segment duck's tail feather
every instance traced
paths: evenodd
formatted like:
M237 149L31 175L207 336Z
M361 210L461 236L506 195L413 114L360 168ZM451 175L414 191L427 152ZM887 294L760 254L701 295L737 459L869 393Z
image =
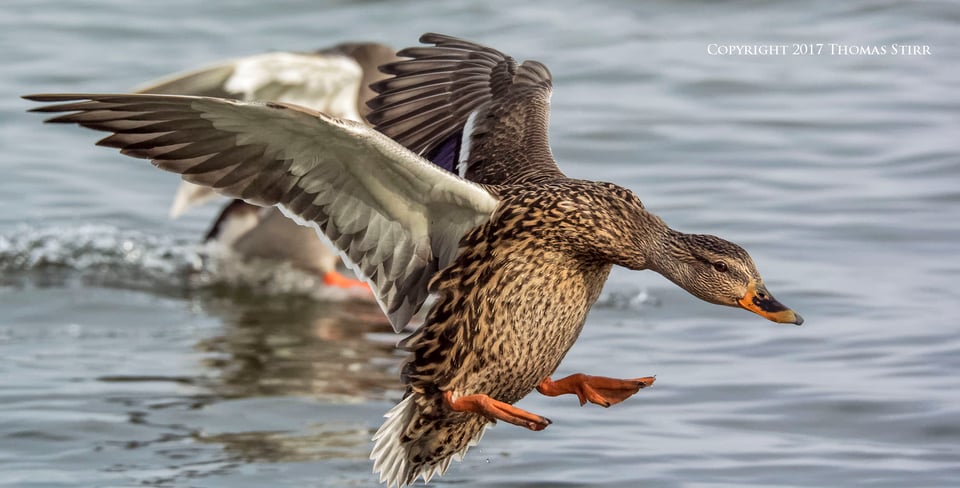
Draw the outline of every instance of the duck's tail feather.
M398 404L385 414L386 419L373 438L375 445L370 457L374 462L374 472L380 474L380 482L392 486L402 487L412 484L421 476L426 484L435 475L442 475L453 460L461 461L468 449L479 441L490 422L481 416L470 413L445 413L441 398L437 395L431 397L411 392Z

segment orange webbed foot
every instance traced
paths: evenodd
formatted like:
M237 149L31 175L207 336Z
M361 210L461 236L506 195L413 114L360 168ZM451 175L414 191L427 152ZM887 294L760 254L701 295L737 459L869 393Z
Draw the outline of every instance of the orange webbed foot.
M347 277L336 271L331 271L323 274L323 281L328 286L343 288L361 287L369 290L368 284L362 281Z
M443 397L446 405L456 412L473 412L492 420L500 420L535 431L543 430L552 423L549 419L543 417L494 399L484 394L477 394L462 396L453 401L451 391L445 391Z
M554 381L548 377L537 387L538 392L547 396L556 396L564 394L576 394L582 406L588 401L606 407L622 402L643 388L651 386L655 382L655 377L648 377L629 379L620 379L598 376L593 376L579 373Z

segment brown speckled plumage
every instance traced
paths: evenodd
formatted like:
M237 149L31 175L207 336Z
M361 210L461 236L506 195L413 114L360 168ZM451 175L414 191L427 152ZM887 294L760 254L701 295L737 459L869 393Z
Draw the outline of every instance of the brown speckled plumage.
M433 468L432 463L448 462L448 456L463 451L482 431L489 420L474 414L453 412L442 403L441 392L452 391L457 397L478 393L512 404L527 395L555 370L580 333L588 311L597 298L614 263L640 270L646 261L644 240L666 229L658 218L644 211L640 202L630 191L612 184L566 179L540 185L497 187L502 203L488 223L472 231L461 241L462 251L453 264L435 275L429 287L438 297L423 326L400 344L412 353L401 372L419 411L400 435L411 464L400 482L411 483L416 476ZM625 250L623 242L636 241L637 245Z
M613 264L601 245L613 250L613 240L604 236L603 221L585 212L575 212L583 218L579 223L565 218L574 206L592 207L590 199L582 197L597 184L571 181L546 185L550 192L532 191L524 186L501 189L502 204L488 223L469 233L462 241L463 250L456 260L432 279L429 288L439 296L424 325L402 344L414 353L403 369L403 379L414 392L431 394L452 389L459 395L482 393L511 404L527 394L554 370L579 333L588 310L596 299ZM526 354L536 350L537 362L529 361ZM545 227L539 223L554 220L558 225Z

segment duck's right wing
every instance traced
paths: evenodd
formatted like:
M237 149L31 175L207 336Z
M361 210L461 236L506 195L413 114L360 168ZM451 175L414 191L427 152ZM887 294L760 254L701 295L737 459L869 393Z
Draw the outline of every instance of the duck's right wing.
M48 121L76 124L114 134L97 143L120 149L123 154L152 160L157 167L184 175L188 181L217 189L220 193L261 205L277 205L287 213L312 226L331 241L369 284L395 329L401 329L426 300L429 277L455 259L462 236L488 220L500 201L489 190L443 171L379 133L359 123L344 121L299 107L274 103L249 103L213 98L159 95L116 95L52 94L25 97L39 102L66 102L33 109L39 112L70 112Z

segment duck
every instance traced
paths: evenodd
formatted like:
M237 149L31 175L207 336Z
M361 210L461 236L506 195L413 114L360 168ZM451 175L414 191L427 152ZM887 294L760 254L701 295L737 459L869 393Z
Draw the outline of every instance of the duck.
M384 44L373 42L346 42L309 52L278 51L253 55L217 62L199 69L170 75L142 84L133 90L137 93L191 95L217 97L249 101L268 100L300 105L341 118L364 122L369 109L365 103L375 95L368 85L387 76L377 69L381 65L398 60L394 49ZM325 286L341 288L366 288L366 283L339 273L340 259L336 252L318 238L311 228L298 225L273 207L257 207L237 198L225 203L205 234L203 242L246 260L284 261L295 268L320 276ZM181 181L169 211L170 218L178 218L190 209L216 198L217 194L213 189Z
M488 426L500 421L538 432L552 423L548 418L513 405L534 390L546 396L575 395L580 402L610 407L653 384L654 377L611 378L580 373L554 380L553 374L583 328L588 314L613 266L658 272L702 301L742 308L778 323L803 324L802 316L773 298L746 249L717 236L681 232L648 210L633 191L613 183L568 178L552 157L547 135L552 77L546 66L536 61L519 62L497 50L460 38L430 33L419 38L422 44L396 53L405 59L380 68L391 77L371 85L378 94L370 103L373 128L282 102L253 103L201 97L130 94L40 94L25 97L45 104L32 111L57 114L47 122L76 124L112 134L97 142L181 175L188 181L258 205L272 205L328 238L368 284L395 330L400 331L431 294L434 298L422 325L397 345L409 353L400 370L405 393L373 436L373 470L387 486L404 486L442 474L480 440Z

